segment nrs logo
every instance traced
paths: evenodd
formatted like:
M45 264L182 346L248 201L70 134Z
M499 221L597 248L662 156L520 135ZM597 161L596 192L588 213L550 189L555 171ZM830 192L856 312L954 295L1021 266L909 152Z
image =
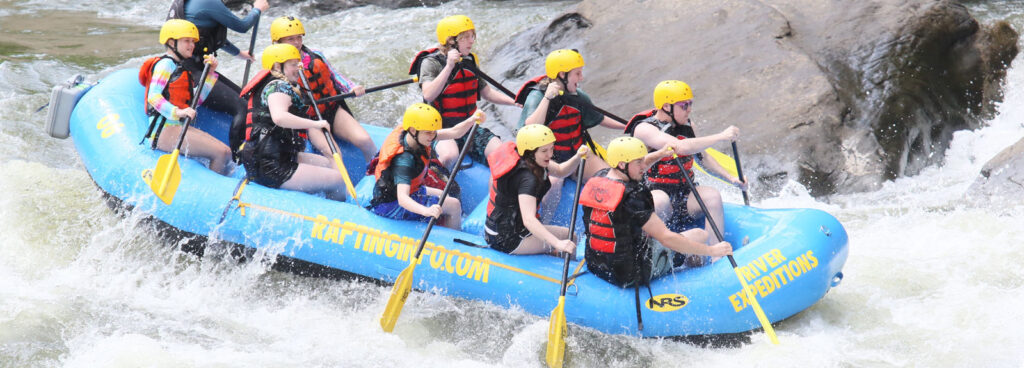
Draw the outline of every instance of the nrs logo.
M689 301L686 296L678 294L661 294L648 299L645 304L649 310L660 312L671 312L679 309L687 305Z

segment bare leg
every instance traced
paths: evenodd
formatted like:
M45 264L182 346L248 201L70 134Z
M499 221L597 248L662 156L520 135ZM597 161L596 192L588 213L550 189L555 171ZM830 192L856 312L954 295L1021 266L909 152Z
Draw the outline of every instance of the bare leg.
M499 138L495 137L491 139L490 139L487 144L484 151L485 155L485 156L489 157L501 144L502 142Z
M359 148L362 152L366 161L369 162L376 153L377 149L366 130L346 111L339 107L335 113L334 121L332 124L332 131L336 137L346 140Z
M195 128L190 128L186 134L185 138L182 144L181 153L188 157L193 157L204 158L210 160L209 166L211 170L222 175L227 175L227 164L230 160L231 154L230 150L227 145L207 133ZM170 152L174 150L179 135L184 126L179 125L166 125L160 135L157 147L160 151Z
M346 197L345 187L340 172L332 167L325 167L318 164L331 165L330 161L323 157L311 154L304 153L300 153L299 157L299 165L292 177L283 183L281 188L285 189L301 191L309 193L326 192L326 196L330 199L344 201ZM305 162L316 162L317 164L310 164Z
M593 176L596 172L609 167L606 162L595 154L588 154L588 155L584 169L584 182Z
M458 230L461 230L461 216L462 212L461 207L461 202L455 198L450 196L445 198L444 203L441 204L442 210L442 215L439 221L446 227ZM429 187L425 187L427 194L436 197L440 197L443 191L439 189Z
M697 186L697 190L708 209L711 213L707 215L719 226L719 230L724 233L724 213L723 206L720 194L717 190L711 187L701 186ZM689 193L687 211L692 216L696 216L703 213L693 193ZM710 226L710 222L706 221L705 230L709 231L708 244L713 244L722 240L713 235L713 231Z
M668 222L673 214L674 210L672 207L669 196L663 190L653 190L651 191L654 202L655 211L659 218L666 222Z
M459 154L459 148L454 140L441 140L436 143L435 149L438 157L443 166L451 170Z
M537 254L544 253L552 255L557 255L559 251L550 244L545 243L541 238L532 234L522 240L519 245L511 254L523 255L530 254ZM545 225L546 229L552 233L556 237L560 239L565 239L568 237L569 229L564 227L549 225Z

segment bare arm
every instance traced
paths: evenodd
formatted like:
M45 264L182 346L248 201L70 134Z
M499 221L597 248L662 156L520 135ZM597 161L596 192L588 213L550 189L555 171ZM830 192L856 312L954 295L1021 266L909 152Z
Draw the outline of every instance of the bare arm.
M445 140L456 139L468 133L473 124L477 122L481 124L486 120L486 114L479 110L475 114L451 128L442 129L437 131L437 140Z
M318 121L303 118L289 113L288 109L291 105L291 99L286 93L276 92L269 95L268 100L268 104L272 120L275 124L283 128L298 129L327 129L329 126L327 122L322 120Z
M433 205L429 208L420 204L411 198L410 193L410 184L397 184L397 198L400 206L409 211L427 217L439 217L441 213L440 207L437 205Z
M525 124L544 124L545 122L547 112L551 99L555 98L562 91L561 86L557 83L552 82L548 84L543 97L540 101L536 108L525 120Z
M548 167L549 175L557 177L565 177L573 173L581 159L583 157L589 152L589 148L585 145L583 145L572 158L560 164L555 162L554 160L550 161Z
M421 84L422 92L425 103L431 103L441 95L447 82L453 71L455 66L462 56L457 49L453 49L448 52L446 64L443 67L439 74L432 80Z
M601 121L600 125L608 128L614 129L620 132L625 129L625 124L619 122L607 116L605 116Z
M652 215L642 228L644 232L648 233L666 247L680 253L688 254L705 255L716 257L726 256L732 253L732 246L727 242L720 242L711 246L696 242L678 233L671 231L657 215Z
M546 243L553 245L562 240L558 238L553 234L536 218L537 208L537 198L527 194L518 194L518 200L521 216L524 225L530 233L538 237Z
M481 92L481 96L486 100L493 103L497 104L506 105L517 105L514 98L502 93L489 85L485 85Z

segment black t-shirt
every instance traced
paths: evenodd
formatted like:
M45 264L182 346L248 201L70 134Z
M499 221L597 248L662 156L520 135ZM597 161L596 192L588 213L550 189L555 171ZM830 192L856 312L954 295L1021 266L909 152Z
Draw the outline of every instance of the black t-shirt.
M538 179L526 165L521 162L510 172L498 179L496 184L497 190L495 196L496 206L487 219L487 227L500 234L519 234L526 231L518 201L518 195L524 194L534 196L539 206L540 201L551 188L550 181L545 174L545 179Z

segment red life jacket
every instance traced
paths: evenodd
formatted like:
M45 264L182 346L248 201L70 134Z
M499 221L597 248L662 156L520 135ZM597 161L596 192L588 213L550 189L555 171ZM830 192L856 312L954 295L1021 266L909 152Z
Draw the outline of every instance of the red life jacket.
M339 93L334 83L333 76L333 72L320 54L309 49L303 46L303 52L310 57L310 61L303 69L310 90L316 99L320 99L337 95ZM321 113L327 112L329 107L333 107L333 103L326 103L317 105ZM316 114L311 105L306 114L311 117L316 117Z
M168 100L171 104L181 109L189 108L192 97L192 93L193 87L189 71L182 67L181 63L166 55L151 57L144 62L139 71L139 81L146 89L144 98L148 100L149 92L149 87L155 67L157 62L165 58L173 61L175 65L175 69L172 73L165 88L161 93L164 98ZM147 100L145 104L147 114L152 115L156 113Z
M600 176L596 176L587 181L580 195L580 205L591 208L587 229L589 246L597 251L605 253L615 253L617 244L614 226L609 215L614 212L623 198L625 191L625 184L616 180Z
M554 147L556 156L573 155L583 143L582 109L578 103L574 104L575 96L561 95L549 101L548 109L545 119L545 123L554 133L556 140ZM531 90L540 90L536 87L545 76L539 76L528 81L521 87L516 97L516 103L524 103Z
M374 171L375 178L379 181L384 171L389 169L393 159L405 151L402 140L404 130L400 128L395 128L387 137L381 147ZM422 160L424 168L422 172L412 179L410 186L410 193L416 192L423 182L429 167L429 160L426 158L431 156L431 150L428 145L425 149L425 154L418 158Z
M496 151L493 152L487 157L489 166L491 170L491 175L489 189L489 200L486 213L489 218L496 205L497 181L516 167L520 159L515 142L508 141L501 144Z
M689 155L679 157L685 169L685 173L681 170L673 157L666 157L653 164L646 174L646 180L651 183L672 185L683 184L687 178L692 176L693 157ZM630 136L634 136L636 127L643 123L648 123L653 125L661 131L667 134L674 136L678 139L682 139L693 138L693 134L692 129L686 129L678 124L662 122L653 118L658 110L652 109L634 115L626 125L624 132ZM649 149L650 153L655 150Z
M441 94L430 104L438 110L445 122L445 128L453 124L449 122L457 122L471 116L477 109L476 103L479 99L479 91L481 87L478 76L470 70L457 64L447 81ZM410 74L418 74L423 60L429 57L437 59L443 67L447 62L446 57L436 48L431 48L420 52L416 55L410 67ZM477 65L475 53L468 57L472 59L473 65Z

